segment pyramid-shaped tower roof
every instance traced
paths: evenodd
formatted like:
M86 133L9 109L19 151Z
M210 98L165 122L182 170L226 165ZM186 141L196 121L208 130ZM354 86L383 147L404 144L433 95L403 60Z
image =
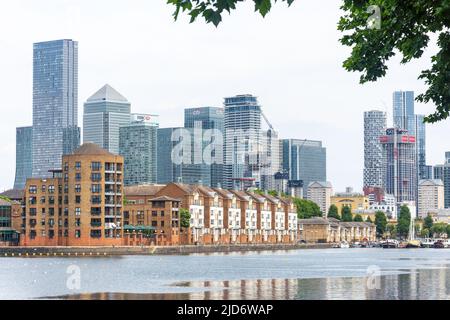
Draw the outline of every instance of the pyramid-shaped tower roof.
M129 103L128 102L128 100L116 90L113 88L108 84L106 84L86 101L89 102L109 101Z

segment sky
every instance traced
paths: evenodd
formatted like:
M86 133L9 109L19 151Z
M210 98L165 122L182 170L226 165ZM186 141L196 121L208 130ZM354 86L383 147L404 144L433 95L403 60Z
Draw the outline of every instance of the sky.
M132 112L158 114L162 127L183 126L183 109L187 107L222 106L224 97L239 94L252 94L257 96L265 114L282 138L292 138L322 140L327 150L327 176L335 191L342 191L348 186L361 191L363 166L363 111L375 109L389 112L388 124L392 122L392 91L397 90L412 90L418 93L425 92L424 82L416 79L420 72L430 66L430 57L438 50L433 40L422 58L401 66L399 56L389 62L388 76L374 83L359 85L359 74L345 71L341 63L350 55L350 49L339 44L340 34L336 27L340 14L340 0L315 1L298 0L289 8L283 3L277 3L265 19L255 13L250 1L240 3L237 10L230 15L226 14L223 23L217 28L200 20L192 25L185 16L175 22L172 16L173 8L163 0L1 0L0 5L0 77L1 103L0 134L3 138L0 147L0 190L10 189L13 185L15 173L15 127L32 125L32 44L36 42L69 38L79 41L79 125L82 126L82 107L85 100L108 82L132 103ZM427 163L432 165L444 163L444 152L450 150L450 120L427 126ZM434 110L434 104L416 104L416 113L428 114Z

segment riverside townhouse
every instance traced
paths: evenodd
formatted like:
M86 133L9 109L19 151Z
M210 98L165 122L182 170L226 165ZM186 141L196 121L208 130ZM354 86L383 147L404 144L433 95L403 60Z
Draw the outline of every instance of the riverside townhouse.
M22 202L23 208L21 213L12 217L11 225L16 227L20 233L20 245L27 246L130 246L153 245L163 246L189 244L211 245L232 244L280 243L287 244L297 242L297 216L295 204L289 199L248 192L177 183L170 183L166 185L148 185L122 186L124 168L123 157L112 154L92 143L86 143L69 155L63 155L61 169L51 170L51 178L33 178L27 180ZM181 208L190 212L189 228L182 228Z

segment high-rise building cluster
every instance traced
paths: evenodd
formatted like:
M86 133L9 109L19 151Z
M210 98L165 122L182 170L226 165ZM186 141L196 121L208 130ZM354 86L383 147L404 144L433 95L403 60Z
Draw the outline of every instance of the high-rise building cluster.
M392 126L388 126L386 112L375 110L364 112L364 194L369 197L371 206L380 207L386 205L394 199L396 206L407 205L412 211L413 216L417 214L422 217L445 208L450 208L450 201L445 202L443 198L450 197L450 181L444 181L450 172L450 160L447 159L446 164L434 166L427 165L426 158L426 128L423 115L415 114L414 103L414 91L395 91L393 95L393 117Z
M202 185L208 187L241 190L253 189L272 190L301 197L308 195L307 187L316 181L326 185L326 150L321 141L313 141L305 139L281 139L263 111L257 97L249 94L226 97L222 106L193 107L184 109L184 126L168 128L160 127L159 115L132 113L132 104L124 96L111 86L106 84L85 101L83 117L83 143L92 143L112 154L122 156L124 163L123 182L125 186L136 185L178 183ZM81 131L78 125L78 42L70 40L60 40L34 44L33 61L33 126L17 128L16 137L16 170L15 189L23 189L28 178L53 178L56 170L61 170L62 157L73 153L81 144Z

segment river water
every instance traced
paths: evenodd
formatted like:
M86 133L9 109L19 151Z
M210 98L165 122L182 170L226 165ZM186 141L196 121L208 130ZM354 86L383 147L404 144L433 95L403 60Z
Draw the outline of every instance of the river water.
M220 254L200 254L181 256L142 256L67 258L0 258L0 299L211 299L218 300L239 299L386 299L450 299L450 249L392 249L370 248L328 249Z

